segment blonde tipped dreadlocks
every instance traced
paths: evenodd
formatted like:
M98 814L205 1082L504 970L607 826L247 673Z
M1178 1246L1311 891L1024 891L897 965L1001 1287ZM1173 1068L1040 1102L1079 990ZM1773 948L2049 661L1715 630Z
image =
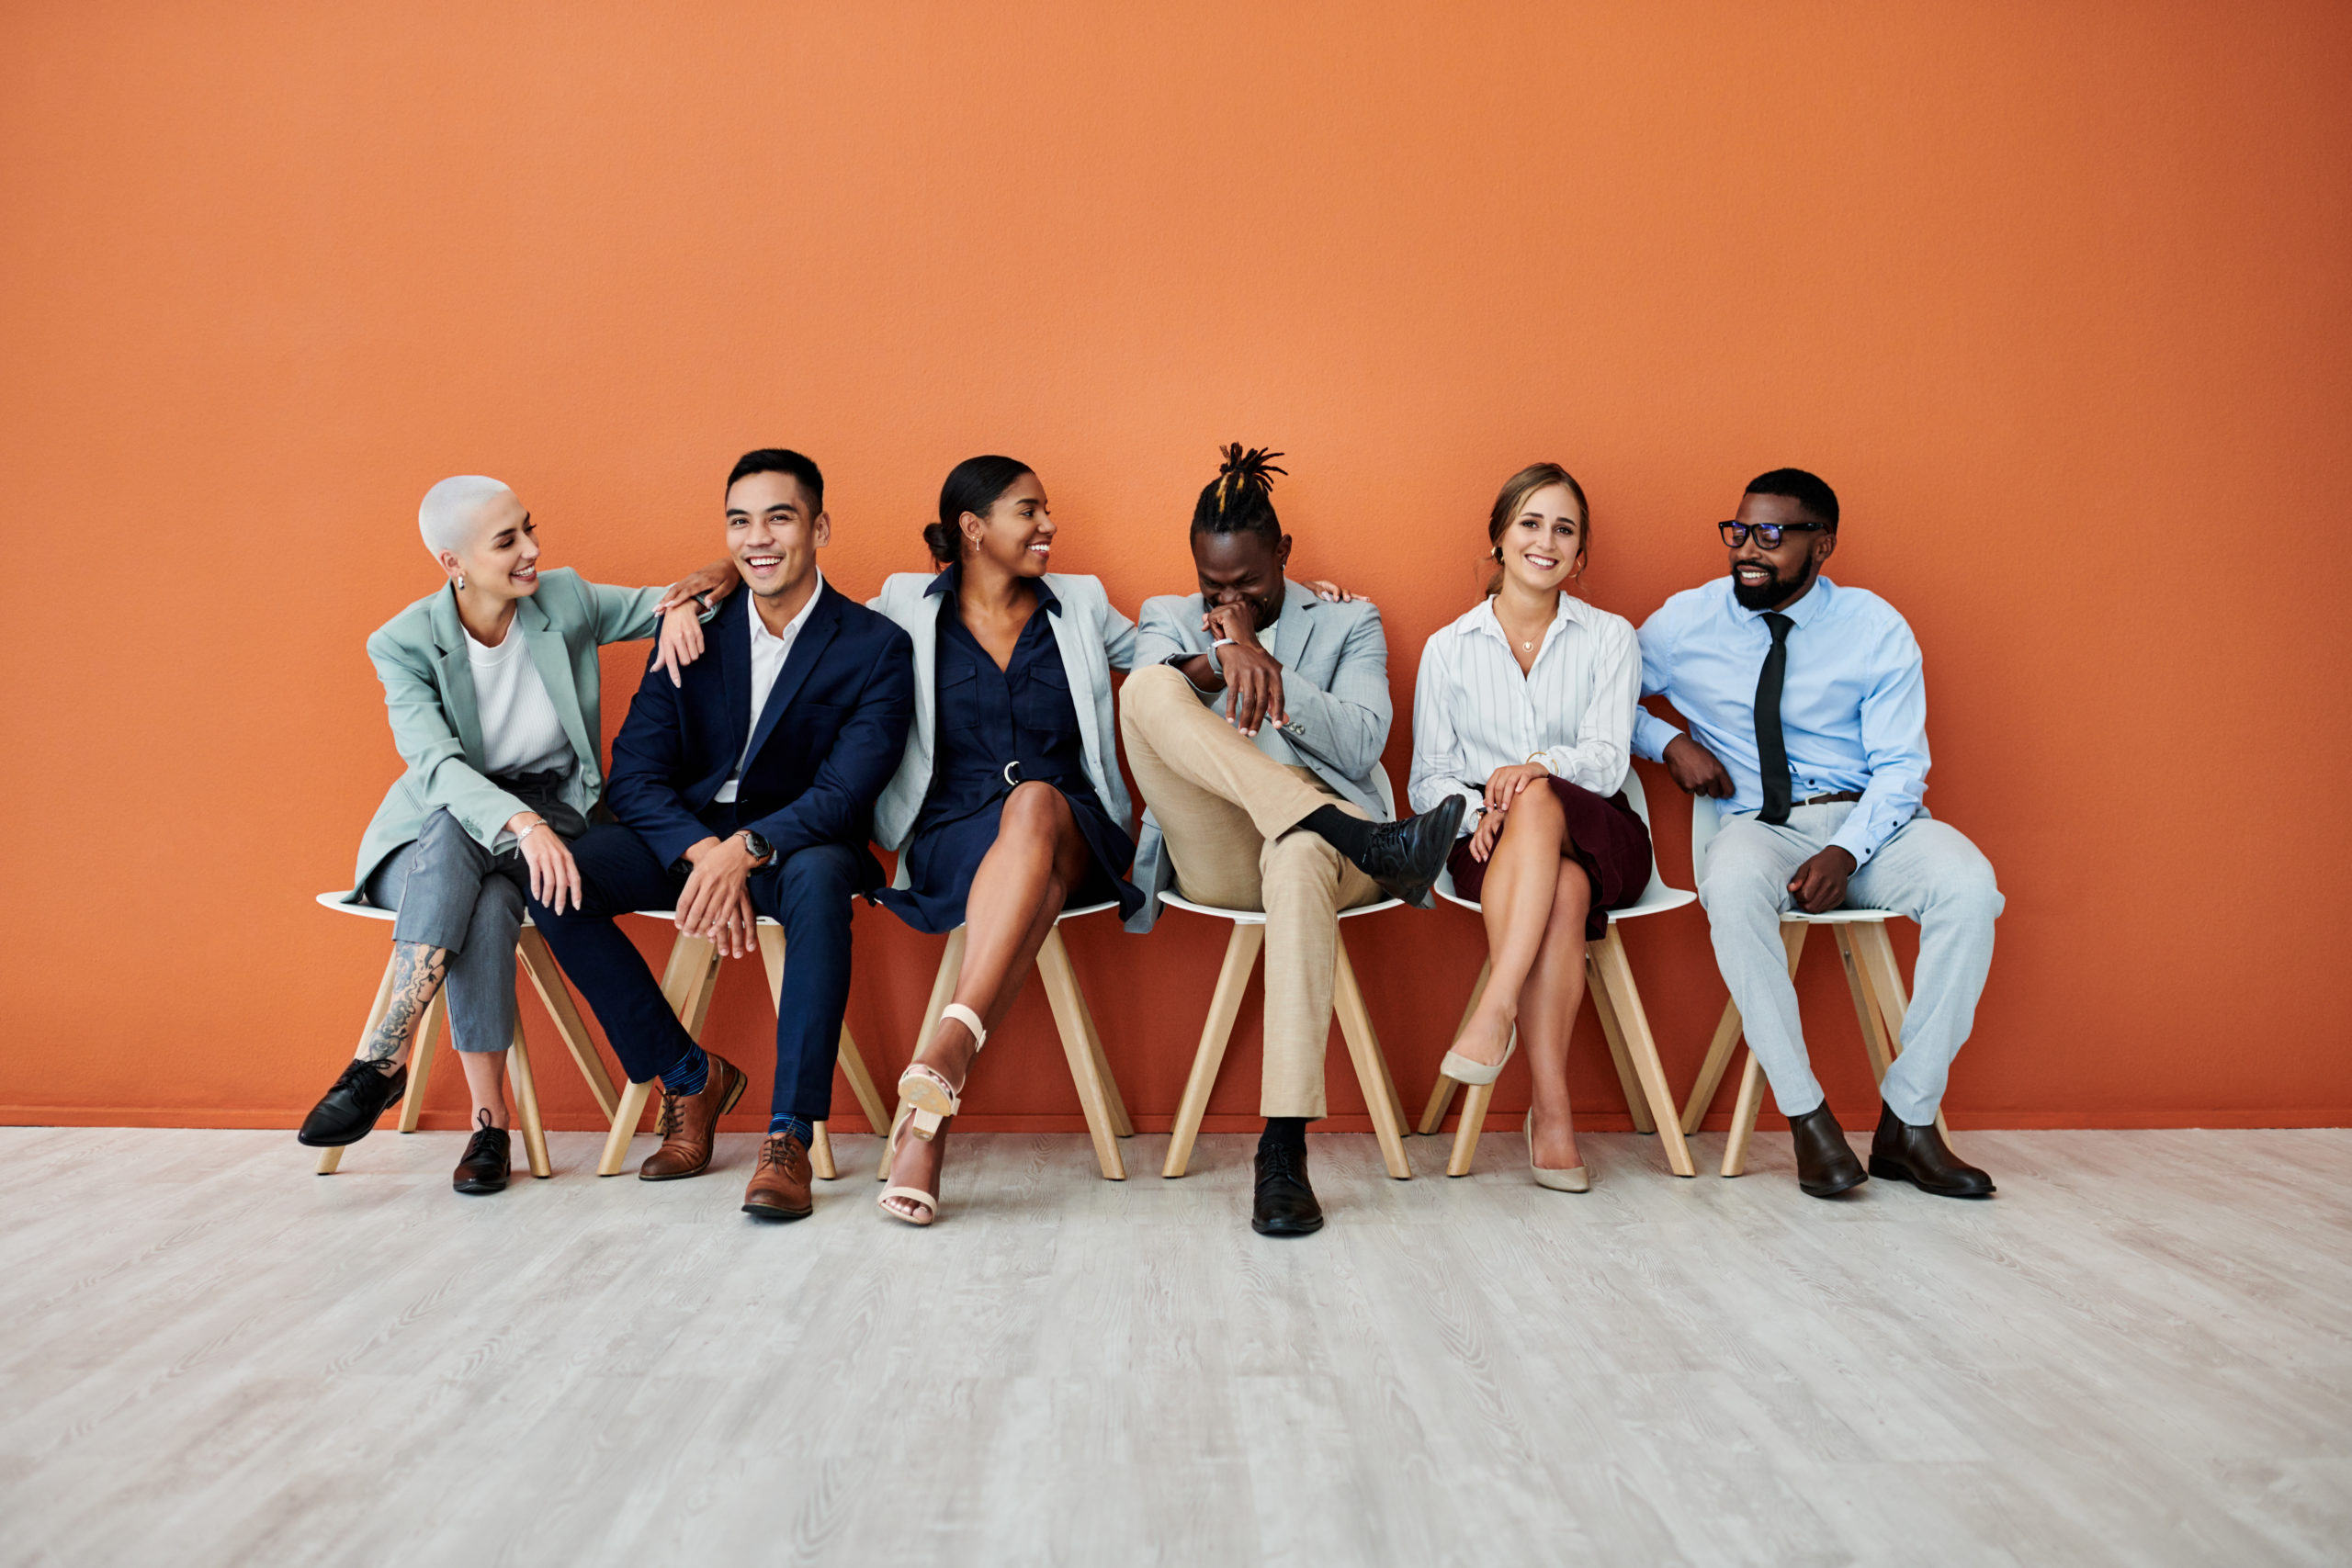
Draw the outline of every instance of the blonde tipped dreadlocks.
M1252 532L1272 540L1281 538L1281 528L1271 500L1273 475L1287 473L1270 461L1285 454L1261 448L1245 448L1238 441L1220 448L1223 458L1218 478L1204 488L1197 501L1192 525L1193 530L1223 534Z

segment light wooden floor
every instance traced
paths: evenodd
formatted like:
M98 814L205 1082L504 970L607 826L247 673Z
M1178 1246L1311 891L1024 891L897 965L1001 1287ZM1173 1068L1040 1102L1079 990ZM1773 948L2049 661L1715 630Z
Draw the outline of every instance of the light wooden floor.
M1475 1178L1386 1180L1370 1136L1317 1137L1311 1150L1331 1224L1313 1240L1271 1243L1246 1230L1249 1138L1204 1137L1189 1179L1100 1181L1084 1137L970 1136L956 1144L945 1221L926 1235L882 1219L870 1179L821 1184L814 1220L771 1229L735 1212L753 1142L723 1139L718 1172L673 1185L592 1178L595 1136L553 1134L556 1179L469 1201L447 1190L458 1134L374 1135L330 1179L284 1134L0 1128L0 1561L10 1564L994 1563L2340 1563L2352 1558L2352 1132L1972 1134L1962 1143L2003 1185L1994 1203L1956 1204L1882 1182L1837 1205L1795 1191L1785 1135L1762 1135L1747 1178L1672 1180L1646 1138L1591 1136L1597 1190L1583 1199L1532 1188L1516 1135L1489 1134ZM842 1139L843 1168L871 1169L872 1140ZM1443 1143L1413 1139L1416 1166L1436 1172ZM1128 1163L1153 1169L1161 1140L1145 1135Z

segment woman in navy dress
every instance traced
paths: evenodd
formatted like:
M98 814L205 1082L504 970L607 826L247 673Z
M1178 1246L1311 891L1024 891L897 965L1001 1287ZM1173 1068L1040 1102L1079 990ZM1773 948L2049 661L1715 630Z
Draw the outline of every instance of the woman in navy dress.
M881 1200L886 1213L921 1226L935 1218L944 1122L955 1114L975 1055L1013 1000L1058 915L1070 905L1117 900L1123 919L1140 907L1143 896L1124 875L1132 863L1131 808L1112 750L1110 670L1128 667L1136 637L1133 624L1111 606L1098 579L1046 572L1055 534L1043 485L1023 463L985 456L958 465L942 489L938 521L923 531L941 572L893 576L873 605L915 637L919 700L906 760L876 807L876 837L901 856L898 885L880 896L909 925L930 933L968 928L953 999L898 1084L901 1111L891 1130L894 1181Z

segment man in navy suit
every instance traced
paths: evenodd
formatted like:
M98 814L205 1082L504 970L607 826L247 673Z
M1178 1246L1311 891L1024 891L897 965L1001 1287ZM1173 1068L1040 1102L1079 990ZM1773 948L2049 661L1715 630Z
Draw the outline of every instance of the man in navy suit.
M532 900L531 915L600 1021L633 1082L662 1080L661 1146L639 1168L642 1180L690 1178L708 1168L717 1121L744 1092L745 1074L688 1036L634 944L612 922L618 913L672 906L680 931L707 937L730 955L753 952L757 914L778 919L786 938L771 1126L742 1206L756 1216L795 1220L810 1213L810 1123L826 1118L851 970L851 901L884 881L869 845L872 805L900 763L913 706L911 643L902 629L826 584L814 558L831 535L819 468L799 453L771 448L745 454L730 472L725 500L729 553L750 592L729 596L707 626L712 652L676 677L650 667L615 743L606 802L619 821L594 827L571 846L582 880L565 911Z

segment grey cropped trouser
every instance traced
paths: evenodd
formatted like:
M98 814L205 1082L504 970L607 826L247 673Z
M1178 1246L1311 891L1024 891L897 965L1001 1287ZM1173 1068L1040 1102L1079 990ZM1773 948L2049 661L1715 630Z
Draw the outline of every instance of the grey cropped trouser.
M454 1045L460 1052L499 1052L510 1047L517 1018L514 951L524 914L528 871L520 852L512 849L494 854L481 846L445 810L437 810L426 819L417 839L390 854L370 877L364 891L370 905L398 910L392 938L449 952L446 984Z

